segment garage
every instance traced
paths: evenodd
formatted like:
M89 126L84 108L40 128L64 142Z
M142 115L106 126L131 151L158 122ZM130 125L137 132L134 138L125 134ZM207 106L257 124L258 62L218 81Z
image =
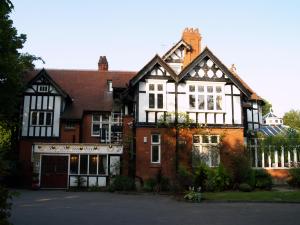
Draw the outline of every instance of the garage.
M68 156L56 156L42 155L41 160L41 185L40 183L41 188L67 188L68 184Z

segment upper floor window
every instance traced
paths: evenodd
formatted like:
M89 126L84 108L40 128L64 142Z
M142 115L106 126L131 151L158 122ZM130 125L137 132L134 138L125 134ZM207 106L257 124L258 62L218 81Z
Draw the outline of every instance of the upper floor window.
M194 135L193 138L193 163L197 165L197 162L201 161L205 163L209 166L211 167L215 167L219 165L220 160L219 149L220 137L217 135Z
M65 124L65 129L75 129L76 127L76 123L73 121L66 121Z
M38 85L38 92L44 92L42 93L47 92L48 92L49 86L47 85Z
M113 91L112 82L112 80L108 80L107 83L108 91L111 92Z
M189 84L188 87L188 95L189 109L193 110L210 111L223 111L224 109L223 98L224 100L224 90L223 86L219 85L203 85Z
M108 114L94 114L92 117L92 136L100 136L102 142L108 142L109 138L109 127L110 115Z
M164 107L164 85L162 84L152 84L150 83L148 87L149 99L149 108L152 109L163 109Z
M31 114L31 125L34 126L51 126L52 124L52 112L46 111L32 111Z
M151 163L160 163L161 159L161 139L160 134L152 134L151 137Z

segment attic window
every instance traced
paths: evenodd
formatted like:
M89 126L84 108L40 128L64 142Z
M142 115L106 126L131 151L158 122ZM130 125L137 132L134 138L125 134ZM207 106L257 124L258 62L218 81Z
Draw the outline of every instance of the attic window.
M39 85L38 88L38 92L48 92L48 86L46 85Z
M108 91L111 92L113 91L112 82L112 80L108 80L107 83Z

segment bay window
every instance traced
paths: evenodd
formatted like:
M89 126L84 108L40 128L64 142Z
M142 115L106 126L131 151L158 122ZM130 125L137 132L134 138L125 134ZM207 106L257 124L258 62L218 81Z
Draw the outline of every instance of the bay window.
M205 85L193 84L188 84L188 96L189 108L190 110L211 111L222 111L224 110L224 106L223 102L224 98L223 84L221 85L217 85L215 84L211 85L203 84Z

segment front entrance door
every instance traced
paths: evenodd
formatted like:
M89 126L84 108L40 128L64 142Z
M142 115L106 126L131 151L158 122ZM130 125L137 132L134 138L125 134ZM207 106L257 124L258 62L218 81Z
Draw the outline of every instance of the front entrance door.
M41 188L67 188L68 174L68 157L66 156L44 156L43 154L42 158L41 167Z

